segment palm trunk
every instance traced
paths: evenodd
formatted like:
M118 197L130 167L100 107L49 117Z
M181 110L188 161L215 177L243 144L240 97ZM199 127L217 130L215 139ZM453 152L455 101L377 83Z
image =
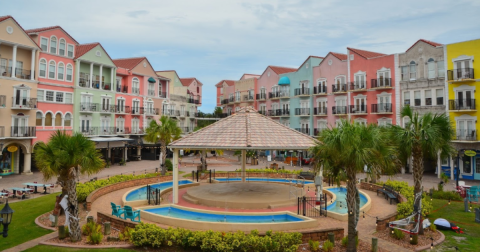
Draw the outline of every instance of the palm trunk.
M356 243L356 238L357 234L356 229L356 224L355 226L357 212L356 210L357 206L356 201L356 174L354 168L347 168L347 175L348 179L347 184L347 190L348 222L348 239L347 252L357 252Z
M162 157L160 161L161 167L161 174L163 177L166 173L167 168L166 167L165 162L167 153L166 155L166 145L164 141L162 141L161 144L161 152L163 153Z
M413 154L413 169L414 187L414 191L415 195L420 192L421 192L422 188L422 181L424 168L423 165L423 154L419 144L418 143L415 147L414 145L412 156ZM417 222L420 223L419 226L419 234L424 234L422 219L421 216L419 221L417 218ZM417 240L419 239L413 239L415 240L413 241Z
M78 216L78 203L76 189L76 185L75 176L71 176L71 178L70 179L66 181L66 187L68 195L68 202L69 206L68 210L70 215L69 218L70 225L70 229L69 231L71 240L74 242L81 240L81 233Z

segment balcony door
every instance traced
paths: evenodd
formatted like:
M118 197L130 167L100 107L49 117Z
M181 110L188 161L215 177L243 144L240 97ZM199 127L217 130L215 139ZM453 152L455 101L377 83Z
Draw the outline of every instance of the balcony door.
M378 71L378 87L381 87L390 86L390 71Z
M15 93L14 104L16 106L23 106L27 105L29 96L29 90L25 89L15 89Z
M305 134L309 134L309 124L306 122L302 123L301 124L301 132Z
M118 112L121 113L125 113L125 100L123 99L118 99L117 102Z
M110 131L110 117L106 116L105 116L101 118L101 133L106 134L108 134Z
M82 97L81 95L81 103L88 106L89 105L92 103L92 96L87 95L83 95Z
M289 104L287 103L286 103L282 104L282 106L283 114L287 114L289 111Z
M474 120L458 120L457 123L457 139L460 140L464 140L471 141L476 140L476 137L475 124Z
M137 118L133 118L131 122L132 128L132 133L134 134L138 134L139 132L139 119Z
M132 114L138 114L140 113L139 108L139 102L138 100L134 100L132 103Z
M116 119L116 129L117 133L122 133L124 132L124 128L125 122L124 118L120 117Z
M378 96L377 98L378 108L378 112L390 112L391 101L391 97L389 96Z
M465 109L472 109L473 102L472 97L473 99L473 91L471 90L464 90L462 91L457 91L457 93L456 93L458 105L460 110Z
M80 129L82 133L89 133L91 129L91 125L92 117L90 116L81 116L81 129Z
M317 104L318 109L317 114L326 114L327 108L327 101L325 100L320 100L322 101L318 101L318 106Z
M108 97L102 97L102 111L106 112L110 111L110 98Z
M340 99L335 101L336 105L336 113L339 114L346 114L346 100L344 99Z
M468 79L472 78L473 74L473 70L471 67L470 60L458 60L460 61L455 61L455 63L457 79Z
M14 117L13 120L13 125L12 136L24 136L27 132L26 126L28 125L28 119L24 117Z
M365 97L355 97L355 104L354 108L352 112L357 113L366 113L366 101Z

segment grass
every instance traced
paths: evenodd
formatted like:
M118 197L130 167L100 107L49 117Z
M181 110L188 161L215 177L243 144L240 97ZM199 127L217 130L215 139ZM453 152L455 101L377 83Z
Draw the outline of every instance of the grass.
M459 251L477 251L480 246L480 224L475 222L475 215L473 207L471 212L464 212L464 202L452 202L449 206L447 200L441 200L433 199L433 207L434 211L428 215L429 220L433 223L434 220L438 218L443 218L453 223L462 228L465 234L458 234L453 231L440 230L445 236L445 242L436 247L433 251L455 251L454 246L458 247ZM477 205L471 205L474 207L480 207ZM465 240L457 240L454 238L461 239Z
M138 250L124 249L118 248L98 249L81 249L67 248L51 246L41 245L39 245L32 248L23 251L30 252L64 252L62 251L71 252L82 252L92 251L111 252L135 252Z
M60 193L55 193L33 199L21 201L13 203L9 203L10 207L14 210L11 223L8 227L9 229L7 238L1 237L0 247L0 251L7 249L52 232L52 231L41 228L35 224L35 219L39 216L49 211L53 210L55 203L55 196ZM1 209L5 205L0 205ZM3 231L3 226L1 228Z

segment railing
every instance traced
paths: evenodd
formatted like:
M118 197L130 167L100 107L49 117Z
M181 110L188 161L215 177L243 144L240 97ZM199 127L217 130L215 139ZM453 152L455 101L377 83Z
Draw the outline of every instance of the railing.
M223 99L222 101L221 99L221 104L224 105L228 104L229 103L229 99Z
M85 136L89 136L98 135L99 128L97 127L81 127L79 128L79 132L80 132Z
M474 69L472 68L458 68L460 69L448 70L447 72L447 76L449 81L456 81L466 79L474 79Z
M149 90L147 91L148 95L149 96L155 96L155 90Z
M365 105L352 105L348 106L349 108L349 113L352 114L362 114L367 113L367 106Z
M231 97L228 99L229 103L233 103L235 101L234 97Z
M135 87L132 87L132 93L135 94L139 94L140 93L140 89Z
M111 83L102 82L102 89L105 90L111 90Z
M162 98L166 98L167 95L166 92L159 92L159 97Z
M132 128L131 133L132 134L144 134L144 130L139 128Z
M332 85L332 92L334 93L343 92L347 92L347 85L345 84L336 84Z
M130 107L131 106L123 106L115 105L115 113L129 113L131 112Z
M15 75L16 78L23 79L27 79L27 80L31 79L31 70L24 69L18 68L16 68ZM9 72L10 76L12 75L11 71L10 73ZM9 69L11 70L11 66Z
M320 135L318 134L324 130L326 129L324 128L314 128L314 134L315 136Z
M11 137L35 137L36 135L36 127L34 126L12 126L11 129Z
M297 88L294 90L294 94L295 96L306 95L310 95L310 89L305 87L303 88Z
M342 114L347 114L347 106L333 106L332 109L332 114L337 114L335 115Z
M327 86L325 85L321 85L319 86L315 86L313 89L313 94L327 94Z
M266 116L267 115L267 111L265 110L259 110L258 113Z
M287 98L289 97L289 93L288 92L278 91L276 92L269 92L269 97L270 99L279 98Z
M461 100L455 99L457 100L449 100L449 110L476 110L476 108L475 99L459 99Z
M244 101L253 101L254 100L254 96L252 95L244 95L243 98Z
M477 140L476 130L473 130L461 129L456 131L456 140L470 141L474 141Z
M5 126L0 126L0 137L3 137L1 138L5 137Z
M305 134L309 135L310 133L310 129L308 128L298 128L294 129L296 130L304 134Z
M277 109L273 110L268 110L268 115L271 116L289 116L290 114L290 113L289 109Z
M115 113L116 110L115 105L102 104L101 109L101 111L100 112Z
M6 107L6 96L4 95L0 95L0 108L2 107Z
M327 115L327 107L315 107L314 110L314 115Z
M85 77L80 77L79 80L79 86L82 87L90 87L90 81Z
M135 115L144 114L144 107L132 107L131 114L137 114Z
M391 78L382 78L378 79L371 79L371 87L372 89L377 88L375 89L388 88L392 88L392 83Z
M350 82L349 89L351 91L361 90L366 89L366 85L365 81L359 81L355 82Z
M12 97L12 108L17 109L33 109L37 108L37 98L29 98L15 97L16 96Z
M259 100L265 100L267 96L266 93L258 93L260 94L256 94L256 99Z
M99 130L99 135L115 135L116 133L116 127L100 127Z
M159 109L157 108L145 108L145 114L148 115L159 115Z
M99 103L81 103L80 106L80 112L99 112L101 107Z
M130 129L129 127L125 127L123 128L116 128L116 134L121 134L119 135L124 134L130 134Z
M183 133L187 133L190 132L189 129L189 127L180 127Z
M371 113L378 113L376 114L383 113L392 113L392 104L390 103L382 103L380 104L371 104Z
M186 117L186 111L179 111L178 116L182 117Z
M92 88L96 89L100 89L100 81L98 80L93 80L92 83Z
M310 108L296 108L295 111L295 115L307 116L310 115Z
M162 112L163 115L169 116L173 116L175 112L173 109L164 109Z

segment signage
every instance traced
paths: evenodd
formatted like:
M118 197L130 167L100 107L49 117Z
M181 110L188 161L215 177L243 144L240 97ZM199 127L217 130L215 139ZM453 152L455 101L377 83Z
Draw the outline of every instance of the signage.
M18 148L17 146L11 146L6 149L10 152L15 152L19 149Z
M464 153L466 156L471 156L469 157L476 156L476 151L472 150L465 150Z

